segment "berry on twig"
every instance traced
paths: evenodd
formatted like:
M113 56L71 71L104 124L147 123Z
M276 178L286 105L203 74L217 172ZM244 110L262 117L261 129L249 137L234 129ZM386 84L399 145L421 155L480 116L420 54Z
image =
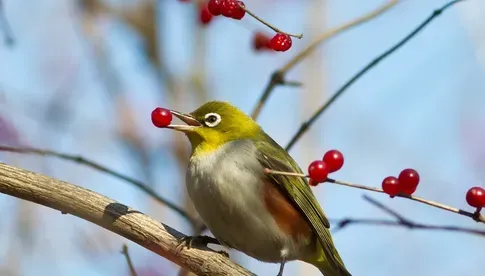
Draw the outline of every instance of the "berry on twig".
M336 150L330 150L325 153L323 157L323 161L328 165L329 171L330 173L335 172L341 169L344 163L344 157L342 153L340 151Z
M308 169L308 173L313 185L323 182L328 178L328 175L329 171L328 166L324 161L320 160L315 160L309 165Z
M273 50L282 52L286 51L290 49L292 45L292 41L291 37L287 34L281 33L277 33L271 40L270 45Z
M400 185L399 180L395 177L391 176L387 176L382 182L382 190L387 194L392 197L393 197L399 194L401 186L400 188Z
M466 194L466 200L469 205L478 209L485 207L485 189L484 189L480 187L471 187Z
M408 168L409 169L406 169L402 170L398 177L401 188L401 192L405 194L411 195L416 189L419 183L420 179L418 172L416 170Z

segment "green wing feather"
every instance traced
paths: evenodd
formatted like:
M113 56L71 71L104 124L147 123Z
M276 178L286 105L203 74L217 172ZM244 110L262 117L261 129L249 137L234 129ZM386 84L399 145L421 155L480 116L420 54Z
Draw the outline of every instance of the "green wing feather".
M317 236L326 259L333 271L338 271L340 275L351 275L346 269L333 243L329 230L330 224L306 180L304 178L279 175L269 175L268 177L276 184L280 186L290 197L306 217ZM303 173L294 159L268 135L264 134L263 139L255 139L255 143L259 153L258 159L264 167L274 170L292 172Z

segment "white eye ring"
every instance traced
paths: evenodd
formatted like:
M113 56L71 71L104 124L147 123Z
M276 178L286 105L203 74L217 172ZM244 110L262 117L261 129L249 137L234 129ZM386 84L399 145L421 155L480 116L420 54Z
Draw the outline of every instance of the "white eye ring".
M209 113L205 115L205 119L204 120L205 124L209 127L214 127L218 125L221 121L221 117L219 114L215 113ZM215 121L214 119L215 117Z

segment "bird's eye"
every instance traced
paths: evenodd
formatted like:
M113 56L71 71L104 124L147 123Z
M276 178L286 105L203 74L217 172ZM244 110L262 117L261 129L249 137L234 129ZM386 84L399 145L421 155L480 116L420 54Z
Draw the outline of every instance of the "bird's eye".
M219 114L215 113L209 113L205 115L205 121L204 119L205 124L209 127L214 127L218 125L221 121L221 117Z

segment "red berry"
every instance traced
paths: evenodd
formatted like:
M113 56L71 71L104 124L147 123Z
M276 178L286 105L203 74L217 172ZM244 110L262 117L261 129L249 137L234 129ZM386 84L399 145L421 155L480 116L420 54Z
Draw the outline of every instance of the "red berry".
M382 188L384 192L392 197L396 196L400 191L400 185L399 180L395 177L391 176L387 176L382 182Z
M230 0L222 0L222 2L220 6L220 10L222 15L230 18L237 19L239 20L243 18L245 14L245 10L240 7L240 5L244 6L244 4L242 1Z
M331 173L337 171L341 169L344 163L344 157L343 155L340 151L336 150L330 150L325 153L323 157L323 161L328 165L330 174Z
M320 160L315 160L310 164L308 168L308 172L309 176L313 182L318 183L324 182L327 179L329 171L326 163Z
M401 189L401 193L407 195L412 195L416 190L418 186L416 186L412 188L408 188L400 187ZM401 184L400 185L402 186L402 183L400 182Z
M157 127L162 128L167 126L171 123L172 119L172 113L167 109L162 108L158 107L153 110L151 114L151 119L153 124Z
M209 0L208 4L207 2L207 7L210 13L215 16L221 15L221 5L223 1L224 0Z
M202 5L200 9L200 22L204 25L206 25L212 21L213 16L208 9L208 6L206 5Z
M469 205L476 208L480 208L485 207L485 191L483 188L479 187L471 187L466 194L466 200Z
M270 45L271 43L271 48L275 50L276 51L282 51L282 52L286 51L291 48L292 44L292 40L290 36L286 34L281 33L277 33L271 40Z
M236 1L236 3L238 6L237 10L236 8L232 17L232 18L237 20L241 20L245 15L246 11L240 6L245 7L245 4L241 1Z
M401 185L403 191L406 190L416 190L415 188L418 186L420 179L418 172L413 169L405 169L400 173L398 178Z
M257 51L265 49L272 49L268 46L270 46L270 39L268 36L261 32L258 32L254 34L253 39L253 48Z

